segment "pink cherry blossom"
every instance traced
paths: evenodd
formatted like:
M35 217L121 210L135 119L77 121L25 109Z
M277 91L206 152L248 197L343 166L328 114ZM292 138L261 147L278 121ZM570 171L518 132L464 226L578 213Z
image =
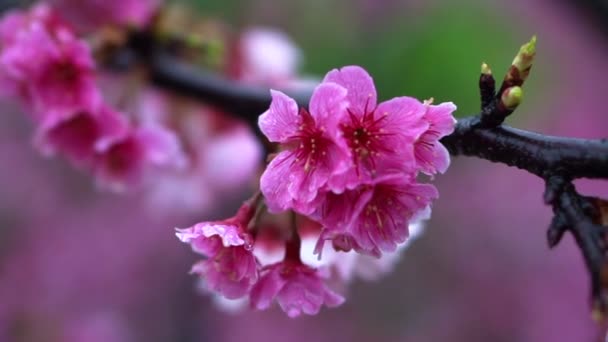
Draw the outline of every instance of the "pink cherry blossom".
M301 53L297 46L292 42L288 36L279 31L263 28L252 28L245 31L241 37L239 47L240 63L238 63L239 74L238 78L241 82L271 86L281 86L286 84L291 81L296 79L296 73L301 60Z
M431 201L439 196L435 187L429 184L420 184L410 177L402 174L393 174L380 177L371 182L340 194L329 194L323 205L316 214L324 228L316 251L321 252L324 240L333 240L334 248L346 251L353 249L362 253L379 256L384 252L392 252L396 250L397 245L405 242L408 236L408 225L411 220L420 216L428 207Z
M261 144L250 128L241 123L232 121L227 123L220 122L223 113L217 113L208 108L196 106L191 112L182 111L179 120L175 120L176 116L172 109L169 96L148 90L138 100L139 107L136 111L140 123L169 126L173 128L179 138L185 152L185 167L174 170L168 170L157 176L147 189L146 200L155 211L187 212L201 214L208 213L225 205L226 200L232 200L243 193L243 189L256 186L255 175L263 158Z
M110 139L121 136L128 128L128 124L121 114L114 111L107 106L103 106L98 111L86 111L86 110L71 112L70 115L51 115L46 117L44 121L40 123L36 133L35 142L36 146L46 155L52 155L58 153L67 157L73 162L79 165L88 166L92 163L95 156L95 145L101 139Z
M353 188L361 182L374 178L380 173L385 172L387 168L407 171L411 172L415 167L413 144L428 127L428 123L421 119L425 113L425 107L417 99L409 97L399 97L377 104L377 93L371 76L363 69L357 66L348 66L338 70L333 70L326 75L324 82L334 82L348 89L349 106L347 108L348 115L344 116L340 122L340 128L351 151L354 166L348 174L333 177L330 183L339 189Z
M350 160L347 148L339 136L337 122L344 113L347 92L345 88L329 82L316 87L310 102L310 112L304 109L299 111L295 101L278 91L272 91L273 99L269 110L259 117L259 127L271 142L279 142L285 150L277 155L270 163L261 178L261 190L265 197L269 209L274 212L292 208L303 214L314 212L319 191L324 188L332 175L341 173L348 169Z
M217 193L235 192L235 189L242 190L242 186L252 182L263 158L262 156L263 152L260 143L251 130L244 126L234 125L233 128L215 135L209 139L204 147L205 151L201 167L205 180L210 188Z
M207 222L202 222L185 229L177 229L177 237L183 242L191 244L193 250L207 257L194 265L191 272L201 276L204 280L207 289L218 293L229 299L234 299L242 297L249 293L250 287L258 281L258 264L252 252L253 247L252 238L246 231L246 226L253 215L254 209L245 203L234 217L223 221Z
M403 253L413 241L423 234L426 216L413 219L413 223L409 224L409 235L405 243L398 245L395 252L383 253L381 257L376 257L355 252L354 250L346 251L338 246L335 239L332 244L325 244L322 253L322 258L318 258L318 241L321 232L320 225L317 232L305 233L302 237L302 246L300 256L301 260L306 264L312 267L324 267L330 269L336 283L343 286L353 281L357 277L367 281L374 281L391 272Z
M32 29L40 26L47 31L54 37L59 37L70 36L72 29L66 22L61 19L57 12L46 3L37 3L30 8L25 10L19 9L12 10L5 13L0 21L0 43L4 49L9 46L17 40L23 34Z
M275 298L283 310L290 317L298 317L303 313L309 315L316 315L323 304L329 307L335 307L340 305L344 302L344 298L330 289L324 284L321 273L317 270L301 263L290 260L285 261L271 265L265 268L257 284L252 288L250 298L252 307L262 310L269 308L272 302Z
M336 259L332 266L340 278L347 282L352 281L356 276L366 281L375 281L392 271L403 253L406 250L413 240L417 239L424 229L424 223L419 221L408 225L409 235L405 243L398 245L396 251L384 253L381 257L377 258L372 256L351 252L340 254L346 254L341 257Z
M16 37L14 42L3 49L0 59L4 74L15 82L23 84L27 93L26 99L34 112L36 118L40 119L50 113L70 115L74 111L83 110L93 110L101 103L101 96L95 82L94 71L94 62L89 47L82 41L69 34L65 34L55 38L43 25L33 25L29 30L20 32Z
M450 102L434 105L425 102L426 111L423 120L429 123L428 129L417 139L415 146L415 155L418 166L425 174L445 173L450 163L449 151L438 141L443 137L452 133L456 122L452 114L456 110L456 106Z
M173 132L160 126L133 128L126 130L121 134L98 140L95 146L97 154L94 168L98 182L101 186L116 191L124 191L130 186L136 185L145 181L146 173L156 168L180 168L184 162L180 144Z

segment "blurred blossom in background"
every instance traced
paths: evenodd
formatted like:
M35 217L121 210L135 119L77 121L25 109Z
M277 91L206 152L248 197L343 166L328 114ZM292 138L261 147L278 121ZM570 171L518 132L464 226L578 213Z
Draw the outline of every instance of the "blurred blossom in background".
M542 203L543 182L527 173L475 159L455 158L447 173L436 178L441 196L423 233L404 250L393 271L374 282L356 282L348 289L347 302L337 309L323 309L318 316L290 319L277 307L264 313L219 309L211 296L201 295L195 277L187 274L196 257L175 239L172 227L227 216L252 192L262 155L261 144L246 125L213 108L137 84L137 75L98 74L97 79L107 101L118 110L129 113L140 126L160 124L180 133L183 159L180 167L153 176L145 189L118 194L99 190L90 174L72 167L64 158L44 158L31 143L35 126L14 101L3 100L0 128L0 341L270 341L591 341L599 332L589 315L588 280L581 257L570 236L552 252L546 247L545 232L551 213ZM187 56L240 82L279 88L310 87L330 69L351 64L363 65L373 77L383 100L400 94L457 103L457 117L475 113L479 108L477 83L481 61L487 62L498 76L507 68L517 48L533 34L539 37L537 60L525 89L525 100L508 124L555 135L595 138L608 137L608 118L601 100L606 92L608 39L589 12L577 1L510 1L384 0L280 1L276 0L184 1L170 1L175 8L165 25L179 24L206 37L231 37L230 44L209 49L223 58ZM104 1L92 1L88 11L62 13L84 31L93 30L101 13L118 23L143 24L150 19L141 1L124 1L123 12L104 7ZM582 193L608 194L608 182L579 182ZM59 0L50 2L73 10L73 1ZM187 12L194 20L181 20Z

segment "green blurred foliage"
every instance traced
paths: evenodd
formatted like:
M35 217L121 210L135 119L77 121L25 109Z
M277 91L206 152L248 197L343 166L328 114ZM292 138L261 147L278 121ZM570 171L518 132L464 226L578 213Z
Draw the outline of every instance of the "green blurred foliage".
M513 41L506 24L496 17L475 7L453 6L432 11L419 20L396 20L370 35L361 37L354 41L345 36L343 41L339 43L331 40L336 36L313 35L318 38L300 41L306 53L307 70L321 75L330 68L348 64L358 64L367 68L375 79L381 98L388 98L405 94L422 99L434 98L438 101L455 101L459 107L458 114L462 116L476 112L479 106L479 98L477 87L481 62L485 61L496 66L495 71L499 76L506 70L519 47L519 43Z
M494 6L484 6L482 2L469 1L455 2L446 1L440 6L432 6L420 12L389 13L386 18L370 18L350 0L320 0L275 2L283 17L248 18L256 4L256 0L189 0L207 16L219 18L237 26L244 23L278 27L288 32L303 50L305 60L304 73L321 76L330 69L351 64L362 65L372 74L376 82L381 100L404 94L422 99L434 98L436 102L453 101L459 106L457 116L463 116L479 111L479 98L477 86L481 62L488 62L499 82L519 48L529 38L527 34L516 38L512 23L508 22Z

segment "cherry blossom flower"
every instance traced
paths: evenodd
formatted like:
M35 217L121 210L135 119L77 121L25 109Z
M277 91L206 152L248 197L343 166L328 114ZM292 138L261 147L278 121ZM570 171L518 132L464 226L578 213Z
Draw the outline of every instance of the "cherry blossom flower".
M95 145L102 139L110 139L121 136L128 128L128 124L122 115L105 106L96 111L88 111L84 110L71 112L70 115L52 115L46 118L38 127L34 141L36 146L40 149L42 153L48 156L58 153L67 157L77 165L90 166L95 158Z
M409 234L408 229L409 222L427 209L431 201L439 197L436 188L429 184L420 184L410 177L399 174L393 174L376 178L374 181L339 195L330 193L322 206L316 214L325 228L319 240L318 252L322 250L324 241L328 239L333 241L334 248L346 251L353 249L361 253L379 256L384 252L392 252L396 250L397 245L405 242Z
M450 102L433 105L429 102L425 103L426 111L423 120L429 123L428 129L420 136L415 145L415 156L418 166L423 172L428 174L443 173L447 170L450 161L449 152L438 140L443 137L452 133L456 122L452 114L456 110L456 106Z
M345 175L337 175L332 178L331 183L336 189L353 188L361 182L367 181L384 172L389 168L411 172L415 167L413 144L428 127L428 123L421 119L425 113L425 107L416 99L409 97L399 97L377 104L377 93L371 76L363 69L357 66L348 66L338 70L333 70L326 75L324 82L334 82L348 89L348 97L349 104L347 108L348 115L342 117L339 125L345 139L351 151L354 167Z
M216 193L234 192L236 188L242 189L243 185L246 185L252 181L262 159L262 147L251 130L244 126L234 125L231 129L215 134L205 145L205 154L201 164L201 168L205 179L209 187ZM239 150L239 154L234 152Z
M366 281L374 281L379 279L393 270L396 264L405 250L409 247L413 240L417 239L423 232L424 226L424 222L418 221L408 225L409 235L405 243L399 244L394 252L390 252L384 253L380 258L354 252L338 252L338 256L334 258L332 265L337 274L343 281L348 282L352 281L356 277L360 278Z
M96 142L95 149L97 153L94 167L97 180L100 186L108 188L114 191L124 191L131 186L139 184L146 180L146 173L155 168L167 167L172 168L181 168L184 162L180 144L173 132L160 126L150 126L126 129L123 134L106 137Z
M249 127L239 122L233 121L226 123L220 122L221 113L215 113L210 108L193 107L192 112L181 110L178 121L171 107L170 98L164 94L146 90L137 101L139 105L136 111L139 123L168 126L172 128L179 138L184 151L184 167L160 173L146 189L146 200L155 211L187 212L200 214L210 212L223 206L227 200L235 199L243 193L243 189L249 187L253 188L255 184L255 175L263 158L261 144Z
M41 22L32 22L27 29L17 30L11 40L6 36L3 40L10 41L3 49L0 58L4 83L10 80L15 83L14 89L21 88L21 94L36 118L40 120L49 115L72 115L73 111L86 110L95 111L97 106L101 103L101 96L96 84L94 74L94 62L89 47L70 33L67 27L59 32L52 32Z
M183 242L191 244L194 251L203 255L208 258L195 264L191 272L201 276L204 280L207 288L220 294L229 299L234 299L242 297L249 293L250 287L258 281L258 264L252 252L253 247L252 238L246 231L246 227L253 215L254 209L245 203L234 217L221 221L199 223L189 228L177 230L176 236Z
M242 82L261 85L265 85L277 87L284 86L296 79L296 73L301 61L301 53L298 47L292 42L288 36L279 31L263 28L252 28L245 31L240 38L239 49L240 63L238 63L238 79Z
M72 35L72 27L60 17L57 12L46 3L41 2L35 4L27 10L17 9L11 10L6 13L0 21L0 42L3 48L9 46L20 38L21 35L25 34L30 30L34 28L41 27L50 33L54 37L66 37Z
M310 112L304 109L299 110L295 101L279 91L272 91L273 99L269 110L260 116L259 121L260 128L270 141L278 142L286 149L277 155L270 163L261 178L261 190L266 199L266 203L271 211L276 212L292 208L302 214L314 212L319 191L323 189L332 175L345 172L349 166L349 156L346 146L339 137L337 122L345 111L347 90L333 83L324 83L315 89L310 102Z
M340 305L344 302L344 298L330 289L324 284L322 274L317 270L301 263L289 260L271 265L265 268L257 284L252 288L250 298L252 307L262 310L269 308L272 302L275 298L283 310L290 317L298 317L303 313L309 315L316 315L323 304L329 307L335 307Z

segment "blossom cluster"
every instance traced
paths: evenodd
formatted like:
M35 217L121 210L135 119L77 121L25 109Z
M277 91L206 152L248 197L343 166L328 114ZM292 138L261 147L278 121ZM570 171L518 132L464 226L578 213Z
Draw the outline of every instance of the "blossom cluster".
M147 25L151 14L158 9L159 1L101 1L91 0L75 2L58 0L48 4L40 3L26 10L10 10L0 21L0 95L4 98L17 101L35 124L34 145L46 156L58 155L69 160L76 166L92 174L101 188L116 191L132 190L145 182L146 201L156 209L185 212L208 212L251 182L261 159L261 145L251 130L237 120L230 120L225 113L199 103L186 102L142 83L138 72L118 76L98 67L87 34L93 30L109 25ZM294 80L299 50L283 35L267 29L254 29L244 32L237 45L243 51L237 59L228 59L229 67L243 71L237 75L228 75L237 81L274 86ZM270 49L286 57L264 64L256 52ZM88 13L97 17L84 28L77 19L87 18ZM281 70L279 77L269 71L276 69ZM134 10L139 6L146 6L145 11ZM243 151L243 155L234 154L233 150ZM93 42L99 40L100 36L94 36ZM99 15L108 11L113 15Z
M179 162L179 145L177 139L169 130L157 125L137 125L106 102L97 83L95 65L89 45L77 36L72 27L47 5L39 4L27 11L15 11L8 14L0 23L0 73L2 94L19 99L25 112L29 113L36 125L35 144L45 155L61 154L78 166L91 171L101 185L115 189L121 189L142 179L150 166L163 166Z
M325 240L332 240L334 247L347 251L352 249L362 253L379 256L384 252L391 252L406 239L408 222L428 208L432 200L439 196L433 185L417 183L416 179L419 171L430 175L447 170L450 156L438 139L452 132L455 121L452 114L456 107L451 103L434 105L430 102L422 103L412 97L399 97L378 104L376 90L372 79L366 71L356 65L329 72L313 93L308 110L298 109L294 100L279 92L273 92L273 100L269 110L259 117L260 128L271 141L280 143L283 149L270 163L261 178L261 189L271 212L290 210L309 216L322 224L324 228L319 243L319 250Z
M258 199L245 203L235 217L223 221L203 222L186 229L178 229L177 236L206 258L193 267L192 272L202 277L206 289L230 299L246 298L254 309L267 309L274 299L290 317L318 313L322 305L333 307L342 303L345 298L327 285L348 282L355 273L372 278L388 268L410 235L410 229L420 227L420 221L429 217L431 202L439 196L434 185L418 182L419 174L433 175L445 172L449 164L449 155L439 139L453 131L455 122L452 112L457 108L452 103L432 104L432 100L423 102L410 97L399 97L378 104L375 84L364 68L349 66L328 73L314 91L307 109L298 107L295 101L279 91L272 91L271 107L259 117L259 127L269 140L278 144L280 150L272 159L259 180L263 206ZM280 218L269 223L259 217L259 212L264 210Z

